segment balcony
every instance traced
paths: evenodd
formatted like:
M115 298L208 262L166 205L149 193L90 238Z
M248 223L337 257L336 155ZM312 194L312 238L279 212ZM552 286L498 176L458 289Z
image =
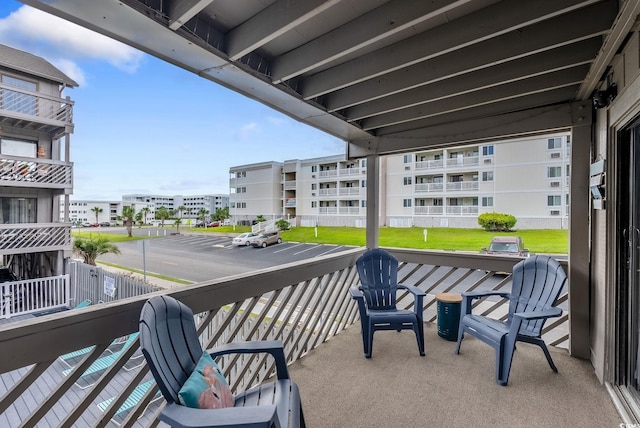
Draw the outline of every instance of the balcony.
M4 224L0 225L0 251L4 254L17 254L39 252L63 250L71 251L71 225L67 223L22 223L20 224Z
M415 170L436 169L442 169L445 162L441 159L437 160L434 160L416 161L414 168Z
M479 165L479 155L473 156L461 156L450 158L446 160L446 165L448 168L457 167L462 167L475 166Z
M360 208L356 206L357 207L345 207L341 206L340 208L339 206L338 214L345 215L356 215L360 214Z
M457 182L447 182L446 187L447 191L475 191L479 189L479 183L476 181L461 181Z
M620 422L603 386L598 383L590 363L567 356L569 299L566 290L560 297L563 316L547 324L543 334L559 369L559 374L552 373L539 349L527 344L519 344L508 388L494 383L494 353L489 347L471 338L465 340L461 355L453 355L454 344L435 335L436 305L434 295L439 292L489 289L508 290L510 276L494 275L495 271L510 272L516 258L409 250L391 250L400 261L400 280L425 290L426 356L419 358L414 338L410 333L382 332L376 334L372 360L363 358L357 309L347 290L358 282L355 261L364 249L356 248L303 261L172 290L170 294L192 308L205 348L233 341L279 339L285 344L285 354L291 366L291 376L300 386L308 426L461 426L470 423L476 426L514 426L535 421L535 426L617 426ZM113 426L111 418L123 426L151 425L163 403L154 399L157 391L154 386L124 415L114 415L135 387L150 378L147 366L134 364L139 342L116 356L110 368L89 379L82 374L115 339L137 331L140 310L147 296L141 296L4 325L0 329L0 395L0 426ZM258 355L240 361L220 360L233 390L243 390L271 376L271 366ZM58 358L62 354L93 346L65 377L62 373L67 367ZM508 302L496 300L481 302L480 310L498 317L505 313ZM511 405L506 412L495 406L505 403L524 403L528 405ZM410 298L401 295L398 306L409 306ZM391 405L371 406L377 400L388 400Z
M55 137L59 137L65 132L73 132L73 103L68 97L64 99L11 86L0 84L0 93L1 97L0 110L0 126L10 126L37 131L52 133Z
M73 185L72 177L73 177L72 165L70 163L45 159L35 159L2 155L0 158L0 184L7 186L59 189L72 189Z
M479 211L477 206L467 205L463 205L459 206L446 206L446 213L449 215L477 215Z
M349 176L362 175L366 174L366 171L362 170L359 168L353 167L355 168L340 168L339 171L339 175L342 176Z
M321 197L335 197L338 193L338 189L334 187L335 188L323 188L318 190L318 196Z
M338 170L336 169L332 169L330 170L322 170L318 172L320 178L332 178L337 176L338 174Z
M442 206L415 206L414 210L414 214L417 215L442 215L443 213L444 207Z
M414 189L415 193L436 192L442 192L444 187L444 183L440 182L441 183L416 183Z
M343 187L339 188L339 195L342 196L359 196L360 194L360 188L358 187Z

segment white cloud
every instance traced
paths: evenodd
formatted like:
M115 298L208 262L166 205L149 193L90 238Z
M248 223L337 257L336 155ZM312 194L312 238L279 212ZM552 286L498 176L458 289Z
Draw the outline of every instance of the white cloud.
M135 72L144 57L143 53L126 45L80 26L31 7L24 5L4 19L0 19L0 39L2 43L44 57L52 63L79 80L84 80L84 75L77 62L83 60L93 60L106 61L118 69L131 73Z
M238 132L239 137L244 140L245 139L249 138L250 136L258 131L258 125L254 122L241 126Z

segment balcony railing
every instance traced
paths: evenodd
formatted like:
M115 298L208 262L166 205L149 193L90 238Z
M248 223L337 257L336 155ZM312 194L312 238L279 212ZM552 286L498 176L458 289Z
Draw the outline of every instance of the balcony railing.
M414 209L414 214L417 215L442 215L443 213L444 207L442 206L416 206Z
M476 166L479 165L479 156L463 156L452 158L446 159L446 167L451 167Z
M2 155L0 158L0 184L12 186L46 188L69 189L73 187L72 177L73 177L72 165L70 163L45 159L32 159Z
M335 177L337 176L338 172L338 170L337 169L333 169L331 170L327 170L319 171L318 173L320 178Z
M319 207L318 210L319 214L337 214L338 212L338 208L334 206L335 207Z
M10 254L65 250L71 250L71 225L67 223L23 223L19 224L4 224L0 225L0 251L5 254Z
M137 385L151 378L147 366L133 362L139 347L137 339L133 346L114 356L112 364L98 375L87 378L85 371L115 339L137 331L140 311L147 295L52 315L3 326L0 331L0 372L3 381L0 385L0 420L7 426L35 426L45 419L49 426L106 426ZM204 282L166 292L191 307L205 348L236 341L278 339L284 343L287 361L291 364L358 320L357 309L348 292L348 288L359 283L354 263L364 249L357 248L238 276ZM425 322L434 322L437 316L435 294L441 292L460 292L468 290L510 290L510 276L494 276L494 271L510 272L517 258L407 250L390 250L400 261L399 282L419 287L427 293L424 303ZM234 391L240 391L258 383L272 374L271 362L261 354L241 360L224 359L219 361ZM151 425L163 403L159 400L148 406L156 396L157 388L154 384L118 422L122 426ZM568 346L568 317L566 313L544 329L543 338L552 346ZM478 303L485 314L505 317L508 301L494 299ZM57 357L78 349L89 349L67 374L62 373L66 367ZM411 308L412 298L400 294L397 306ZM566 291L560 299L562 309L569 305ZM96 405L110 399L103 412Z
M416 161L415 166L415 170L434 169L442 169L445 162L441 159L438 160L437 160Z
M339 175L342 176L347 176L362 175L367 173L359 168L340 168L339 171Z
M473 191L479 189L479 183L476 181L462 181L458 182L448 182L446 187L448 191Z
M478 206L447 206L446 209L446 213L452 215L477 215L479 211L478 210Z
M64 130L71 131L73 119L73 103L68 97L64 99L7 85L0 84L0 125L9 125L14 126L19 123L21 128L25 129L44 130L48 132L60 132Z
M2 299L0 310L0 318L9 318L20 315L32 313L66 308L70 306L70 286L69 275L63 275L59 276L33 279L19 281L7 282L0 284L0 295Z
M336 188L324 188L318 190L318 194L320 197L331 196L336 196L338 193L338 189Z
M358 207L339 207L339 211L338 212L339 214L350 215L358 215L360 212L360 208Z
M360 194L360 188L358 187L343 187L339 188L339 195L342 196L356 196Z
M444 187L444 183L416 183L414 189L416 193L429 192L442 192Z

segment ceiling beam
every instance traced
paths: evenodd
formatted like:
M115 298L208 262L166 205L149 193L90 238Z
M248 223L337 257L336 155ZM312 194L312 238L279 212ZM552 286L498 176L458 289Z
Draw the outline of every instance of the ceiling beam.
M440 148L455 145L477 143L487 141L495 141L503 139L567 130L574 126L581 126L591 123L592 117L592 109L589 102L585 101L578 103L567 103L504 114L487 118L477 118L457 123L454 130L448 124L394 136L376 137L349 141L347 149L347 158L351 159L375 155L384 155L428 149Z
M623 7L615 21L608 36L607 37L600 52L592 64L592 67L577 95L577 99L583 100L590 97L603 75L607 67L611 62L614 56L625 39L632 27L636 22L640 13L640 1L627 1L623 3Z
M277 58L272 62L271 75L274 83L280 83L335 60L407 29L422 22L445 13L471 0L392 0L387 3L336 29L312 41Z
M342 0L281 0L272 4L231 31L227 35L227 53L232 60L237 60L267 43L294 29L299 25L314 17Z
M350 121L354 121L411 107L439 100L443 98L456 96L483 89L576 66L590 63L599 49L601 44L600 38L593 38L578 43L543 52L537 54L487 68L471 73L461 75L442 81L437 81L415 89L351 107L340 112Z
M452 128L457 128L457 122L464 122L476 118L488 118L505 114L514 111L529 110L549 105L562 104L573 98L577 90L577 86L560 88L555 90L536 93L477 107L454 111L446 114L425 118L408 123L404 123L390 126L376 130L375 134L369 133L376 136L403 134L407 132L420 132L420 130L426 130L443 125L450 127L449 133Z
M546 21L458 50L449 53L376 78L365 81L326 95L324 103L329 111L335 111L403 91L412 90L420 86L430 83L531 55L603 34L609 29L608 14L612 20L616 12L606 3Z
M552 91L565 87L573 87L578 88L589 68L589 64L575 67L512 82L476 91L397 111L363 120L359 123L363 129L369 131L379 128L415 121L426 118L501 102L541 92Z
M566 14L577 7L594 2L560 1L549 0L530 2L524 2L516 0L506 0L438 27L366 55L305 78L301 94L306 99L311 99L330 92L425 61L456 50L462 49L562 14ZM617 9L611 0L608 4L596 6L597 11L591 12L591 16L598 16L599 20L606 21L608 16L615 17L615 11L606 13L602 9ZM570 18L566 18L557 23L575 27L583 25L584 14L595 7L587 7L587 11Z
M176 30L186 23L215 0L174 0L169 2L168 13L170 19L169 26L170 30Z

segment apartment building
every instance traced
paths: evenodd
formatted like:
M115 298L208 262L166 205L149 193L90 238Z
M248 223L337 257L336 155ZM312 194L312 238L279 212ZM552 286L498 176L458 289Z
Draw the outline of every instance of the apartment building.
M75 82L42 58L0 44L0 265L21 280L51 277L64 274L66 258L71 255L70 225L66 216L68 199L73 189L73 171L69 156L70 150L70 136L73 132L73 103L69 97L64 95L65 89L79 86Z
M392 227L477 227L477 215L487 212L511 213L518 219L517 228L564 228L568 227L570 156L571 144L569 134L556 134L535 138L521 139L446 149L430 150L384 157L380 161L380 223ZM244 222L249 221L272 210L280 217L294 221L296 225L307 226L319 225L364 227L366 223L366 159L348 160L343 155L320 158L261 163L230 168L230 213L233 221Z
M77 225L85 223L100 223L107 222L113 224L117 222L122 213L122 201L116 201L82 200L71 200L69 203L69 221L73 224ZM143 207L139 206L138 211Z
M136 194L122 195L122 205L135 205L136 212L145 207L149 207L148 218L155 218L155 213L158 208L163 207L168 210L172 210L177 213L176 215L184 219L197 219L200 215L199 213L204 210L211 214L215 213L216 209L221 209L229 206L229 195L223 194L216 194L194 195L189 196L179 195L170 196L164 195Z

